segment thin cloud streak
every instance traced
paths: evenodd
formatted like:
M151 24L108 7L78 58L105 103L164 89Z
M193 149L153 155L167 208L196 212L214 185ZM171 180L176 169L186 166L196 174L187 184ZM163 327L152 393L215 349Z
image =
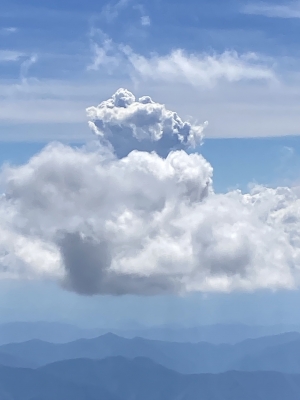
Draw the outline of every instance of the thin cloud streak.
M258 15L265 16L271 18L286 18L284 19L300 18L300 1L293 2L284 4L272 4L264 2L254 3L250 3L241 9L243 13L253 15Z
M136 54L130 49L126 47L125 51L132 66L134 71L143 79L159 80L166 81L176 81L187 82L194 86L210 86L214 85L220 80L226 80L230 82L234 82L246 80L257 80L276 81L276 76L272 68L260 60L259 56L253 53L239 54L234 51L226 51L220 54L189 54L179 49L175 50L171 53L165 56L154 55L149 58Z
M16 27L5 27L0 29L0 34L4 35L8 35L13 34L18 32L20 30Z
M12 50L0 50L0 63L7 62L16 62L20 60L21 58L25 56L25 54L21 52Z
M93 62L87 68L95 70L105 69L111 73L113 69L118 70L122 65L122 71L132 77L133 81L144 80L148 79L158 81L189 83L194 86L213 86L221 80L232 82L247 80L277 81L276 73L273 68L272 61L253 52L244 53L240 54L235 51L225 51L221 53L189 53L181 49L176 49L165 55L153 54L148 57L137 53L129 46L121 44L115 42L100 30L100 44L92 39Z

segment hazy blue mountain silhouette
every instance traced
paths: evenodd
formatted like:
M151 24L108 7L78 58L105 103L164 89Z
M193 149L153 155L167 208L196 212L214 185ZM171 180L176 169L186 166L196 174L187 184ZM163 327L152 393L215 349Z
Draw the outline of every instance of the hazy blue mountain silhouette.
M288 343L284 343L279 345L263 349L261 352L255 352L249 355L242 359L237 368L248 371L256 371L254 370L266 371L270 370L275 371L290 373L300 373L300 340L296 340Z
M286 333L286 334L247 340L235 345L215 345L203 342L197 343L181 343L156 341L140 338L126 339L113 334L108 334L92 339L83 339L63 344L56 344L35 340L19 343L4 345L0 347L0 353L9 355L13 357L28 361L28 367L40 366L59 361L78 358L101 359L114 356L122 356L132 359L138 357L146 357L166 367L182 373L217 373L232 370L260 370L259 364L264 365L261 361L254 363L255 368L251 368L251 362L257 357L270 351L276 352L277 347L279 350L285 345L295 348L295 360L299 351L300 333ZM280 364L278 371L286 371L284 365ZM275 370L270 366L265 370ZM297 372L292 369L288 372Z
M81 338L93 338L105 333L103 330L97 329L82 329L70 324L54 322L12 322L10 323L0 324L0 345L16 342L22 342L37 339L57 343L62 343L77 340Z
M180 342L190 342L195 343L203 341L215 344L224 344L222 343L234 344L250 338L257 338L265 336L271 336L293 331L300 332L300 326L294 325L253 326L242 324L215 324L211 325L190 327L182 327L175 325L165 325L140 329L134 329L112 330L112 332L120 336L128 338L141 337L153 340L171 341Z
M0 367L0 399L3 400L100 400L119 400L118 398L108 392L103 388L99 386L95 387L94 385L81 385L75 382L70 382L62 378L47 374L38 370L6 367Z
M138 358L131 360L120 357L115 357L101 360L78 359L59 362L35 370L4 367L0 368L0 400L121 400L210 400L300 400L300 375L287 375L275 372L240 372L234 371L218 374L183 375L165 368L145 358Z
M300 326L293 326L278 325L270 326L251 326L243 324L220 324L192 327L183 327L179 325L164 325L152 327L139 327L132 323L126 324L120 329L83 329L70 324L55 322L13 322L11 323L0 324L0 345L15 342L20 342L37 339L54 343L63 343L77 340L81 338L93 338L111 332L123 337L129 338L140 337L156 340L182 342L197 342L204 341L215 344L228 343L233 344L249 338L255 338L279 334L291 331L300 331Z
M14 356L10 354L4 353L0 353L0 365L8 366L13 367L33 367L36 365L35 363L30 361L31 360L24 360L21 358L17 356Z

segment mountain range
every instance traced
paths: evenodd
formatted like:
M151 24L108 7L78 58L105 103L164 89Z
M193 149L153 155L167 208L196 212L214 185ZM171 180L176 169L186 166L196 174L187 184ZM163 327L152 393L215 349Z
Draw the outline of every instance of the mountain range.
M264 336L276 335L287 332L295 331L300 332L300 326L294 325L253 326L242 324L219 324L190 327L185 327L178 325L165 325L150 327L135 326L124 324L119 328L100 328L86 329L65 323L36 321L38 322L18 322L4 323L0 324L0 345L15 342L22 342L34 339L38 339L54 343L64 343L84 338L88 339L97 337L106 333L111 332L126 338L142 337L146 339L179 342L190 342L195 343L203 341L215 344L227 343L234 344L250 338L258 338Z
M62 344L55 344L38 340L32 340L20 343L13 343L0 346L0 361L3 365L27 367L40 367L47 364L59 361L81 358L96 359L103 359L108 357L121 356L131 359L138 357L146 357L165 367L184 374L207 373L221 373L229 370L252 371L268 370L291 373L300 373L300 335L297 331L283 334L255 339L248 339L234 345L225 344L217 345L205 342L193 343L181 343L150 340L142 338L126 339L110 333L91 339L84 339Z
M121 357L114 357L101 360L78 359L59 362L36 369L28 369L5 367L0 367L0 400L127 400L172 400L176 399L187 400L299 400L300 386L300 375L290 375L273 372L242 372L232 371L221 374L184 375L165 368L146 358L136 358L131 360Z

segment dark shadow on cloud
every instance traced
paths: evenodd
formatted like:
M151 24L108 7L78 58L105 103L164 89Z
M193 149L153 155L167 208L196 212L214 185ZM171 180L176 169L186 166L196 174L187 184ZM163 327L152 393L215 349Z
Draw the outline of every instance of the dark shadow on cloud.
M109 247L105 241L99 242L89 237L85 238L79 233L69 233L65 232L59 241L59 245L64 262L67 277L64 283L67 288L75 291L80 294L87 295L92 295L100 292L105 272L111 263L111 258L109 250Z
M108 241L103 241L99 242L90 237L84 237L79 233L68 233L64 232L59 240L59 244L65 267L66 275L63 285L67 289L82 295L94 295L99 294L122 295L130 294L143 295L156 295L170 293L176 293L179 288L179 280L175 279L164 279L164 277L158 274L142 276L134 273L124 274L110 270L112 259Z

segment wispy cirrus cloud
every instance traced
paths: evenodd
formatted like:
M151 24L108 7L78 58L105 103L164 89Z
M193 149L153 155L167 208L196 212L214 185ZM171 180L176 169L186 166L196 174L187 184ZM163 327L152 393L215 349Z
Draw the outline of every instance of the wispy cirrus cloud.
M145 15L141 17L141 24L144 26L149 26L151 25L151 21L149 16Z
M18 28L16 27L4 27L0 29L0 34L3 35L8 35L13 34L17 32L18 32Z
M33 65L37 62L38 58L39 57L35 54L33 54L22 63L20 69L20 78L22 82L22 83L26 83L27 81L28 72L32 65Z
M285 19L294 18L300 18L300 1L296 1L292 2L279 4L275 4L264 2L250 3L242 8L242 12L246 14L260 15L265 16L271 18L287 18Z
M12 50L0 50L0 63L3 62L12 62L19 61L25 54L21 52Z
M74 126L85 122L84 108L98 100L99 92L101 100L119 87L124 86L138 94L146 93L161 100L168 108L176 110L185 117L201 121L210 120L207 135L211 137L231 137L276 136L299 133L300 119L299 112L300 96L299 87L300 77L289 72L287 63L282 66L281 60L268 57L265 53L235 51L233 46L227 47L233 50L221 51L206 50L194 52L187 47L171 47L163 52L157 49L157 53L149 53L147 46L142 49L125 33L131 28L124 24L124 35L115 34L115 24L120 28L125 19L123 13L134 13L138 32L146 32L151 35L151 26L141 26L143 17L147 23L148 10L129 1L120 1L106 7L102 14L102 20L94 19L88 38L90 42L84 42L84 53L78 48L76 62L67 57L75 55L65 55L57 61L56 55L39 53L40 65L27 72L37 58L27 53L19 57L11 54L10 58L18 60L15 64L20 66L20 73L16 72L15 77L6 81L1 81L0 120L7 124L48 124L53 139L60 139L61 135L58 128L51 128L50 123L63 125L62 131L67 131L66 126L71 126L70 138L74 132ZM66 60L73 68L68 76L58 74L50 78L46 76L51 63L52 72L57 70ZM47 69L43 68L47 57ZM22 127L17 135L22 136ZM90 52L85 51L90 44ZM72 73L76 72L76 82ZM31 135L34 129L25 135Z
M124 8L126 8L130 2L130 0L120 0L115 3L114 4L110 3L103 7L101 14L101 17L105 19L107 22L111 23L117 18Z
M131 10L136 10L140 15L140 21L142 26L147 26L151 25L151 20L149 16L146 12L144 6L141 4L136 4L131 0L120 0L114 3L110 3L103 7L102 11L100 15L100 19L102 19L108 23L112 23L119 18L122 13L126 8L131 7Z
M136 53L130 46L125 46L122 44L114 43L107 35L103 35L103 39L101 43L92 42L93 60L90 66L87 68L95 70L103 68L110 69L122 65L122 70L126 72L131 76L133 80L149 80L169 82L172 81L191 84L194 86L214 86L218 81L223 80L230 82L235 82L245 80L276 80L276 74L273 68L272 61L253 52L239 54L237 51L225 51L221 53L210 53L204 52L194 53L190 53L181 49L176 49L165 55L153 54L147 56Z
M87 66L87 70L97 70L104 65L111 68L116 68L119 64L119 56L116 54L114 42L110 38L105 35L103 35L102 45L100 46L92 40L91 46L93 53L93 58L91 63Z
M125 53L135 73L140 77L144 79L187 82L195 86L208 86L216 84L220 80L225 80L230 82L234 82L244 80L276 80L276 75L271 66L264 60L254 53L250 53L240 54L234 51L226 51L220 54L216 53L212 54L204 53L194 54L190 54L180 49L175 50L165 56L153 55L148 58L137 54L127 47Z
M142 26L150 26L151 24L151 20L149 15L147 15L146 11L143 5L142 4L138 4L134 6L135 9L139 11L140 15L141 15L140 20Z

